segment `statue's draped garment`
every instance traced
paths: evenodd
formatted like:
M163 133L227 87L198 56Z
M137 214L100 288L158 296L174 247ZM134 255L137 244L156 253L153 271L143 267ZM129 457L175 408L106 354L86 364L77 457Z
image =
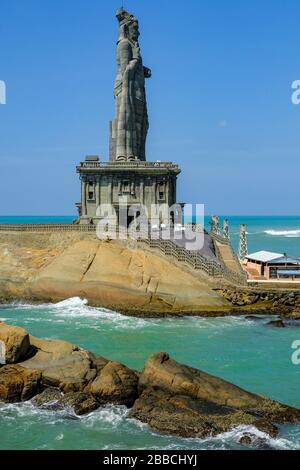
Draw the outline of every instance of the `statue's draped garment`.
M134 160L146 160L145 147L149 124L148 119L145 86L145 77L149 77L151 74L150 70L143 66L143 63L138 42L131 37L128 27L128 23L135 22L136 29L138 27L137 20L133 18L129 13L123 12L128 18L127 23L125 18L120 26L119 38L117 46L117 64L118 68L114 91L116 104L116 118L111 124L110 160L117 160L121 161Z

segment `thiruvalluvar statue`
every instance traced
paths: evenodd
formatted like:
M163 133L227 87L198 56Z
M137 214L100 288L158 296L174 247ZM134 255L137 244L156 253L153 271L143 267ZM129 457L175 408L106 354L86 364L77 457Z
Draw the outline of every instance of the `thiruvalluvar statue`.
M121 8L116 15L119 22L119 36L117 44L117 75L114 90L116 110L116 115L115 120L111 122L110 137L110 160L115 161L121 161L146 160L145 149L146 139L149 127L147 107L145 87L145 78L151 77L151 70L143 66L138 39L140 35L138 20L131 14Z

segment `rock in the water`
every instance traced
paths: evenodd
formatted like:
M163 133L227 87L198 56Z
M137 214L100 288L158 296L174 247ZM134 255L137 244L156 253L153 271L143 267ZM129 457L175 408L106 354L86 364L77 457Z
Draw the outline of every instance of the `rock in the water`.
M271 322L267 323L267 326L271 327L280 328L284 328L286 327L285 323L281 320L275 320L273 321L269 321Z
M288 312L284 312L281 314L281 318L284 320L285 319L296 320L300 320L300 309L298 308Z
M249 446L258 448L260 450L272 450L272 448L269 444L267 440L268 439L261 438L255 435L256 434L247 433L243 435L239 441L239 443L245 446Z
M300 423L300 411L246 391L223 380L196 369L178 363L173 360L165 353L158 353L151 357L146 364L139 381L139 390L140 394L128 416L149 424L155 430L166 433L179 435L183 437L204 437L225 432L240 425L254 425L259 429L274 435L278 430L271 423Z
M256 407L261 400L257 395L247 392L236 386L230 383L199 370L178 363L170 358L168 354L164 353L157 353L148 360L140 377L139 384L140 391L150 386L151 387L157 387L175 394L182 394L190 396L197 399L207 400L218 405L229 406L243 409L244 408Z
M262 316L258 317L260 316L251 315L247 315L246 317L245 315L245 319L253 321L257 321L262 320L265 318Z
M83 415L94 411L99 408L100 404L91 393L81 392L69 392L62 397L59 402L62 406L66 406L72 408L76 415Z
M39 391L41 376L41 372L34 370L28 370L17 365L6 365L0 368L0 400L2 401L11 403L29 400Z
M278 427L273 424L269 421L265 419L260 419L256 421L255 420L254 426L260 431L265 433L274 438L278 436L279 432L279 431Z
M178 435L185 438L190 438L195 437L200 438L204 438L211 435L215 435L223 431L210 420L209 421L208 414L214 414L216 407L212 406L200 400L193 399L187 396L181 395L173 395L162 390L146 389L135 402L133 407L129 413L129 418L136 419L148 424L153 429L160 432L169 434Z
M0 364L2 362L6 364L13 364L18 362L25 357L29 350L30 346L29 335L25 329L20 327L11 326L1 322L0 325Z
M44 390L41 394L37 395L32 401L34 405L40 408L50 410L62 410L70 408L73 410L76 415L83 415L91 412L97 409L100 405L98 401L90 393L80 392L70 392L65 395L57 389L49 388Z
M116 362L110 362L102 368L99 374L89 387L89 391L98 399L105 402L125 405L131 407L138 395L137 389L138 383L138 376L135 372L124 365Z
M77 391L81 391L96 377L97 371L96 366L93 361L93 355L86 351L67 342L56 340L41 340L30 336L30 342L37 350L35 355L30 359L20 364L27 369L41 370L42 376L42 385L59 388L64 392Z
M47 388L41 393L37 395L33 398L32 403L36 406L43 409L52 410L57 410L61 408L59 404L59 402L61 399L63 395L58 389L51 388Z
M250 434L246 433L248 434L245 434L240 438L239 443L245 446L251 446L253 442L256 437L255 435Z

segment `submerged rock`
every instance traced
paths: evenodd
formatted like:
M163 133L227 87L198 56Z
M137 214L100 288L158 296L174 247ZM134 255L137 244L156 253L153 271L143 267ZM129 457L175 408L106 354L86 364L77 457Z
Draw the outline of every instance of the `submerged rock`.
M32 401L33 404L39 408L57 411L71 408L76 415L83 415L91 412L99 408L100 404L90 393L80 392L70 392L65 395L57 389L50 388L45 390L40 394L35 397Z
M281 320L275 320L273 321L269 321L271 322L267 323L267 326L271 327L280 328L284 328L286 327L285 323Z
M99 408L100 404L91 393L81 392L75 393L77 392L69 392L62 397L59 402L62 406L66 406L72 408L75 414L80 416L81 415L87 414Z
M245 434L240 438L239 443L246 446L251 446L253 442L256 437L255 435L248 433L246 434Z
M24 328L7 325L1 321L0 323L0 361L7 364L11 364L16 363L23 359L29 351L30 346L29 335ZM2 341L2 348L1 346Z
M32 403L36 406L43 409L52 410L56 410L60 409L59 402L61 399L63 395L58 389L51 388L47 388L41 393L37 395L32 399Z
M255 434L247 433L240 438L239 443L242 445L249 447L254 447L260 450L271 450L273 449L268 442L268 440L257 436Z
M264 320L264 317L262 316L249 315L245 316L245 319L253 321L259 321Z

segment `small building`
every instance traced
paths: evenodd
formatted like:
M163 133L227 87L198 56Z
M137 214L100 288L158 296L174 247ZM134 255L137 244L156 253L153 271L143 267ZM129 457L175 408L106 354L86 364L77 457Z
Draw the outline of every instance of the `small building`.
M156 162L134 161L127 162L115 161L100 161L99 157L89 156L76 168L81 180L81 202L77 204L81 224L96 224L103 218L97 209L104 205L111 205L115 210L118 217L123 201L122 197L126 197L126 204L129 206L136 205L134 206L144 205L150 216L152 204L157 206L164 205L173 206L176 202L176 194L177 178L181 171L178 165L170 162ZM159 222L167 222L164 219Z
M297 279L300 280L300 259L291 257L285 254L266 251L261 251L247 255L245 259L245 268L248 274L249 279L256 280L275 280L286 279L293 280Z

